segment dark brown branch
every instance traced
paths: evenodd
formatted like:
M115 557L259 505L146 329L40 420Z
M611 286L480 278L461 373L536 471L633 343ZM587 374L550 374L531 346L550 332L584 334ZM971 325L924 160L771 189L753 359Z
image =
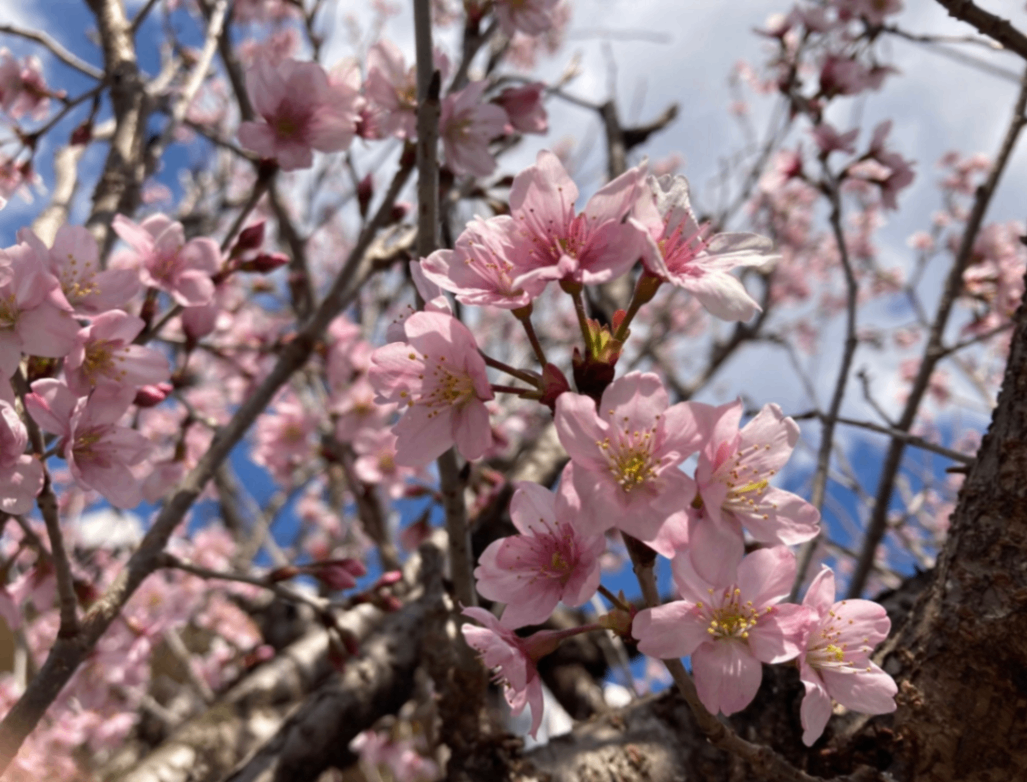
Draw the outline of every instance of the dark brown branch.
M1005 48L1015 52L1027 61L1027 37L1019 31L1009 22L981 8L970 0L936 0L939 4L946 8L950 16L970 24L980 32L996 41Z

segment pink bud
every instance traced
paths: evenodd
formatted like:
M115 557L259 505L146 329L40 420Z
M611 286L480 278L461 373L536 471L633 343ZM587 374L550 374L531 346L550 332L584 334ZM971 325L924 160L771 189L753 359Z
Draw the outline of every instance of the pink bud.
M563 393L570 390L570 385L562 371L555 364L549 363L543 369L542 375L543 381L543 394L541 401L552 409L555 409L556 399Z
M69 142L71 146L83 146L89 143L92 139L92 132L93 130L91 122L84 122L75 128L72 132Z
M366 574L366 567L356 559L337 559L313 563L304 567L303 571L317 579L331 589L336 590L348 589L356 586L356 579Z
M358 202L361 216L366 217L368 212L369 206L374 194L374 184L370 172L359 182L356 192Z
M407 202L398 202L392 207L391 216L391 222L396 223L401 221L410 213L412 206Z
M254 258L240 263L237 267L239 271L254 273L269 273L289 263L289 257L281 253L276 253L268 254L262 253Z
M389 586L397 583L402 580L403 576L402 571L397 570L387 572L382 575L375 584L375 588Z
M155 384L145 385L137 389L134 404L140 408L148 408L153 407L163 402L173 390L173 385L167 381Z
M263 246L265 235L265 221L262 220L243 229L239 235L232 250L232 256L235 257L247 251L258 250Z
M266 577L269 582L274 583L290 579L300 574L301 570L294 566L289 565L278 568L268 573Z

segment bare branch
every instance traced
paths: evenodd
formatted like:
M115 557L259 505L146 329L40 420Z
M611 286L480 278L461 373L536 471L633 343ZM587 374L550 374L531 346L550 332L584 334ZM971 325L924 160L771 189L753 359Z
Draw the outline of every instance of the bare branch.
M71 67L96 80L103 80L105 76L103 71L81 59L66 49L58 42L45 32L30 30L24 30L14 25L4 22L0 27L0 32L24 38L39 43L49 50L58 59Z
M79 633L78 606L68 553L65 547L59 517L58 503L44 457L45 443L39 427L29 414L24 419L33 450L43 465L44 483L42 490L36 499L39 510L44 519L50 544L50 557L55 570L60 611L60 623L59 638L73 638ZM13 384L24 409L25 397L31 391L20 368L13 377Z
M981 8L970 0L936 0L941 5L947 9L950 16L970 24L983 34L995 40L1005 48L1015 52L1027 60L1027 37L1019 31L1009 22Z
M846 289L846 337L833 393L827 414L821 417L822 429L811 493L811 504L820 512L823 508L833 443L835 423L839 415L854 355L858 344L856 329L858 286L854 273L842 224L842 207L838 181L830 171L825 157L822 163L824 178L823 186L831 203L830 221L845 279ZM795 600L811 564L820 534L815 538L806 542L801 549L790 599Z
M171 115L164 127L159 138L155 143L148 145L147 154L152 161L159 161L177 129L182 124L189 107L206 78L218 46L218 42L224 28L228 9L228 0L217 0L208 18L207 27L203 46L195 65L185 83L174 99L171 110Z
M102 248L101 257L105 257L114 241L109 227L116 213L133 214L138 203L140 187L146 175L144 144L149 104L144 83L138 67L131 28L125 14L123 4L117 0L86 0L96 18L105 60L105 76L110 84L110 96L115 122L115 128L101 175L94 190L92 211L86 222Z
M418 123L417 157L418 175L418 218L417 253L419 257L428 257L438 246L439 208L439 186L437 153L440 105L439 98L440 87L439 74L434 70L431 25L431 10L429 0L414 0L414 16L417 71ZM472 573L473 565L463 488L455 450L451 448L437 460L449 543L450 568L457 598L464 606L475 606L477 602Z
M944 456L954 461L970 465L976 459L973 455L962 453L931 442L922 437L890 427L884 426L868 421L861 421L840 416L836 416L834 420L838 423L870 430L902 441L909 445ZM827 414L814 411L793 416L797 420L815 417L826 420Z

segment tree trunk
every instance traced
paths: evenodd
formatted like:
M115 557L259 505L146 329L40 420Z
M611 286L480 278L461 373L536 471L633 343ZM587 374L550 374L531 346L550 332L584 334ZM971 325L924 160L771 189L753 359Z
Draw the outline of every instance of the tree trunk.
M1015 316L1015 329L1002 388L991 425L965 483L951 519L950 533L930 585L895 640L892 657L903 669L895 724L902 765L899 778L910 780L958 780L962 782L1005 782L1027 778L1027 306L1022 303Z

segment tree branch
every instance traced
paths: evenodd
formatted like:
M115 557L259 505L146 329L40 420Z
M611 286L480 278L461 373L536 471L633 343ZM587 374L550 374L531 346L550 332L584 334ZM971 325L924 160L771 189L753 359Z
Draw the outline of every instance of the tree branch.
M1027 37L1019 31L1009 22L979 7L970 0L936 0L940 5L947 9L950 16L970 24L983 34L995 40L1005 48L1015 52L1027 61Z
M842 224L842 208L838 181L829 170L826 158L822 162L825 190L831 203L830 221L845 279L846 289L846 337L833 393L827 414L821 417L822 429L811 493L811 504L821 513L823 508L834 438L834 431L843 400L854 355L858 344L856 329L858 286L854 273ZM798 559L796 576L789 599L795 601L813 558L820 534L803 544Z
M105 75L103 71L81 59L66 49L58 42L45 32L30 30L24 30L14 25L4 22L0 27L0 33L3 33L20 37L36 42L42 45L61 61L84 74L99 81L104 79Z

